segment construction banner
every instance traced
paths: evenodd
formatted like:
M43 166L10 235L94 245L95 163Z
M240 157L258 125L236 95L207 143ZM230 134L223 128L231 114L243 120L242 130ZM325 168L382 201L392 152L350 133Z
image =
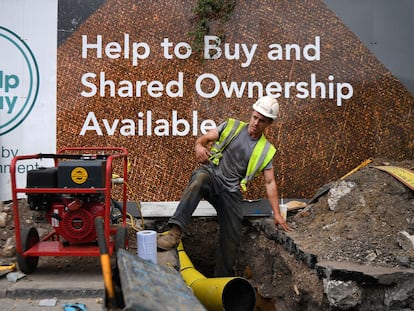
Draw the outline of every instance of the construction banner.
M273 162L280 196L287 198L310 198L320 186L343 175L365 159L378 156L393 159L412 158L414 145L413 95L376 52L390 43L378 35L367 40L355 32L333 9L332 1L240 1L230 0L213 2L197 1L139 1L131 0L49 1L17 0L0 4L0 24L2 31L0 53L6 53L2 46L11 45L9 54L1 57L0 78L0 113L2 200L9 200L8 175L8 163L15 154L49 152L66 147L108 146L128 148L130 165L129 185L143 202L178 200L197 163L193 152L195 139L229 117L249 121L252 104L262 95L270 95L280 101L279 117L265 134L278 151ZM387 28L387 19L379 19L376 12L396 12L393 36L407 33L405 8L400 1L375 6L366 0L363 13L371 17L364 20L375 34L387 34L375 30ZM22 54L18 47L6 38L5 31L23 40L22 51L27 46L32 52L31 57L22 60L23 64L33 64L27 74L33 87L20 94L15 93L18 81L23 83L23 76L6 59ZM267 195L260 176L249 188L246 199L257 199ZM410 65L404 55L413 55L408 46L397 59L402 69ZM10 116L18 107L23 107L14 123ZM18 105L16 98L26 98L27 105ZM22 168L21 176L28 168Z

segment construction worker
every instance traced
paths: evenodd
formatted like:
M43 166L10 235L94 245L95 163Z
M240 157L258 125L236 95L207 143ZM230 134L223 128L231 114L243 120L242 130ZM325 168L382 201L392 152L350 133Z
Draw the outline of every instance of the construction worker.
M276 150L266 139L263 132L277 117L280 108L277 100L268 96L259 99L253 104L251 117L248 123L233 119L228 119L217 127L198 138L195 144L195 153L197 161L203 164L194 171L175 212L168 222L170 229L167 234L158 236L157 247L162 250L168 250L177 246L184 230L201 199L205 199L216 209L219 223L219 238L216 259L216 264L214 273L216 277L233 276L235 263L239 252L242 230L242 191L246 189L248 183L263 170L267 197L272 207L274 218L274 223L286 231L292 230L280 213L278 192L273 170L272 160ZM214 142L212 149L207 147Z

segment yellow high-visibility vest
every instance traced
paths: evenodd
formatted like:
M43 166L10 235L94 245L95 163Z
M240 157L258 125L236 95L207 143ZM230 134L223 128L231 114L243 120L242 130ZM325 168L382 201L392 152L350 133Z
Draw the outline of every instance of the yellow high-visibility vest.
M276 148L268 142L263 133L262 135L256 144L249 159L245 177L241 180L240 185L243 191L247 191L247 183L249 182L259 175L272 159L276 152ZM223 151L227 146L248 123L231 118L227 120L227 124L220 135L219 139L214 144L211 149L211 154L210 159L214 165L218 165Z

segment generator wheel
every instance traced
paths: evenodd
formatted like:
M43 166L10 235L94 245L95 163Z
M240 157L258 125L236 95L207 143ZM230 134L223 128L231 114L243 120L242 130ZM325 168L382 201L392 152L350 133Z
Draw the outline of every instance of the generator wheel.
M24 252L31 248L39 242L39 235L37 229L33 227L29 228L22 229L21 235L22 247L22 251ZM29 274L34 272L37 268L39 257L35 256L24 256L18 253L16 257L17 258L17 262L20 270L24 273Z
M127 247L127 232L126 227L122 226L118 226L115 236L115 252L116 254L119 249L126 249Z

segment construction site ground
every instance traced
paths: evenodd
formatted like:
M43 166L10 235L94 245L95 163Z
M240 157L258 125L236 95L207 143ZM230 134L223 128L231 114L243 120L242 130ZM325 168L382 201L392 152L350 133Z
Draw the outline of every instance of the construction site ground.
M400 233L405 231L409 237L414 235L414 191L389 174L374 167L378 165L394 165L412 170L414 166L414 161L406 161L396 162L385 159L374 159L374 161L343 180L333 181L328 190L315 201L305 207L288 213L288 221L294 231L288 234L305 253L315 255L318 262L332 262L356 264L368 267L378 267L414 271L414 253ZM316 271L293 256L283 245L267 238L258 224L264 219L249 219L245 221L243 242L237 269L238 274L247 278L251 281L258 293L258 310L293 310L292 307L307 306L303 310L322 310L327 304L320 278ZM4 310L22 310L27 308L12 305L17 301L35 311L41 298L58 298L58 304L55 309L48 307L47 310L61 310L60 303L66 301L75 302L79 300L88 302L88 310L101 310L104 286L99 258L53 257L41 257L38 271L14 283L8 282L4 276L0 279L0 298L8 307ZM209 278L212 274L218 225L214 218L193 218L183 238L186 251L196 267ZM14 234L13 217L9 202L3 202L0 212L8 214L5 226L1 228L0 245L2 263L16 262L13 251ZM148 226L160 232L166 229L164 219L148 220ZM135 231L129 227L130 251L136 252ZM404 306L400 310L414 310L414 296L407 299ZM71 296L71 286L81 288L84 284L86 288L83 294L79 292L78 297ZM28 224L33 221L33 213L26 208L25 220ZM56 293L45 291L40 294L45 287L54 288ZM13 287L18 297L12 297Z
M42 257L39 262L39 266L35 273L27 275L15 282L8 281L6 276L1 277L0 282L0 297L1 309L7 311L24 311L31 310L38 311L42 310L59 311L63 310L63 305L68 304L80 303L85 305L87 311L94 311L103 310L105 306L105 294L101 267L99 262L99 258L93 257L74 257L56 258Z

